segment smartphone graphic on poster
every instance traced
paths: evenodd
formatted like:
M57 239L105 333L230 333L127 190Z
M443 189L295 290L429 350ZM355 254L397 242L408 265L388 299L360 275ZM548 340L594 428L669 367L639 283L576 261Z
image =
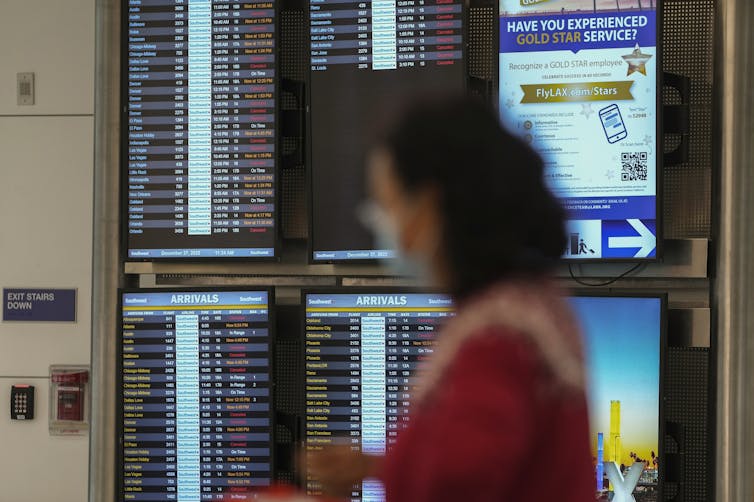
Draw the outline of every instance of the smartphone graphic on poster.
M627 137L627 132L619 109L616 104L613 104L600 110L599 114L603 129L606 135L608 142L612 144L621 141Z

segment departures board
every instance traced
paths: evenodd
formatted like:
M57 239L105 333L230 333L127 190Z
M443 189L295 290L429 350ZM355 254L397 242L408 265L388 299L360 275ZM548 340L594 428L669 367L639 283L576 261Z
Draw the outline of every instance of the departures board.
M415 371L432 352L437 330L454 314L450 296L439 294L389 293L372 292L362 294L305 293L304 349L306 380L305 446L307 452L317 451L328 445L343 443L351 444L354 449L369 454L384 455L395 442L400 431L408 422L411 395L416 386ZM384 501L384 491L380 481L368 479L354 488L348 500L379 502ZM309 495L321 495L321 487L317 479L307 475L306 488Z
M120 501L167 501L192 502L226 500L252 500L256 491L271 485L273 474L273 432L270 291L208 290L156 291L136 290L122 293L120 380L119 400L120 456Z
M436 93L461 92L465 89L466 73L464 58L464 3L460 0L309 0L310 27L309 124L309 155L311 178L311 262L324 262L388 258L394 256L394 249L376 249L369 232L357 221L356 210L365 197L364 164L367 151L380 127L399 109L416 96Z
M277 62L276 3L272 0L125 0L123 101L124 156L125 240L128 260L232 258L273 258L276 250Z

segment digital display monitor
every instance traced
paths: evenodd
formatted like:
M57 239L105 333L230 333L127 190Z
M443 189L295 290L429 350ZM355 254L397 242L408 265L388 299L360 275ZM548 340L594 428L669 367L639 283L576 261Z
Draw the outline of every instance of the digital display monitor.
M664 303L661 297L605 297L585 296L571 298L570 302L580 321L585 337L590 415L592 456L594 460L595 487L598 501L614 500L618 495L631 494L637 502L660 502L661 410L660 386L664 337Z
M191 502L229 500L252 500L254 491L272 484L273 427L270 311L271 295L270 291L206 290L141 290L121 293L120 378L120 471L119 501L168 501Z
M658 141L659 59L658 0L499 0L499 67L498 106L504 125L534 147L544 158L546 182L568 211L566 260L645 260L657 258L658 232L658 168L661 152Z
M272 0L231 1L227 0L124 0L124 33L123 134L124 236L127 260L232 258L259 259L274 258L276 245L277 73L276 3Z
M394 250L376 249L371 236L357 219L357 207L365 200L364 164L369 144L388 111L400 106L404 100L419 93L460 92L465 88L466 74L464 59L464 16L462 0L309 0L310 20L309 152L311 203L311 259L314 263L387 258L394 256Z
M354 448L370 454L384 454L394 442L400 429L408 420L411 393L415 385L413 373L419 363L431 353L436 331L452 313L452 300L446 295L372 290L364 293L304 293L305 315L304 351L306 378L305 447L308 452L339 442L350 442ZM378 480L367 480L354 488L349 500L384 501L384 489ZM316 479L306 476L306 491L311 495L321 495L321 489Z
M421 294L375 290L352 293L304 293L305 321L304 327L306 384L305 443L307 451L315 451L329 444L346 442L364 453L383 454L394 444L400 429L408 423L414 376L418 363L430 356L438 328L453 314L452 299L440 294ZM637 502L660 502L660 391L661 361L664 339L664 300L659 297L578 296L568 299L584 330L595 490L596 501L613 500L616 488L633 495ZM351 492L350 500L384 501L384 490L377 480L367 480ZM320 493L317 479L306 476L307 492L312 496Z

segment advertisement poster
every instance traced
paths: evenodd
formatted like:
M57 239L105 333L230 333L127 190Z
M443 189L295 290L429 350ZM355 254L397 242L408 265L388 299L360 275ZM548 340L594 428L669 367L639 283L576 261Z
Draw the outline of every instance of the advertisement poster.
M650 259L656 257L657 233L657 63L657 0L500 0L499 109L504 125L533 146L545 160L545 175L552 192L561 199L568 213L568 241L564 257L571 259Z
M584 333L590 415L592 457L594 462L595 500L599 502L615 501L659 502L660 438L660 419L661 301L657 298L572 297L570 302L581 323Z

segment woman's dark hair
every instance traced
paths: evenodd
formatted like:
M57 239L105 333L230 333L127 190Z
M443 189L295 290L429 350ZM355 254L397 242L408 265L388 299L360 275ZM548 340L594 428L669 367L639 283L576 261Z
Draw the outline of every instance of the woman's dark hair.
M392 154L397 174L407 191L431 186L439 191L443 222L444 249L451 275L452 293L461 300L501 280L514 277L539 275L550 271L565 250L564 210L543 182L543 161L532 148L503 128L492 109L468 97L447 97L417 101L406 107L400 117L382 138L380 145Z

